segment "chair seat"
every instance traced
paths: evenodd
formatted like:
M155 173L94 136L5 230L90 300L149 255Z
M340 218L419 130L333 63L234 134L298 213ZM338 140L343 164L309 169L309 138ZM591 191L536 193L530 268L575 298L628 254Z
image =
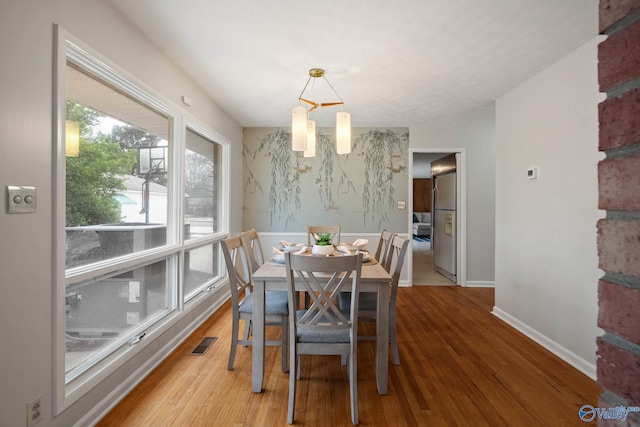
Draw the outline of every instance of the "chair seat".
M309 329L301 327L298 327L297 332L298 342L303 343L350 343L349 329L331 329L323 330L319 328L313 328ZM306 310L298 310L295 317L299 320L306 312Z
M360 292L359 311L377 311L377 297L376 293L372 292ZM350 310L351 300L351 293L347 292L341 292L338 296L338 301L341 312L347 312Z
M287 291L265 291L265 315L288 315L288 298ZM244 298L239 304L239 313L253 313L254 295L252 292Z

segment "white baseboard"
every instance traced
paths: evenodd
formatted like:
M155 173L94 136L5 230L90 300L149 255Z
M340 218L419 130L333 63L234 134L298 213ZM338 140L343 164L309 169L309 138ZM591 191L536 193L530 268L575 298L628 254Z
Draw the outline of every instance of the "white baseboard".
M493 281L467 281L466 283L466 287L489 287L494 288L495 286L495 282Z
M548 350L595 381L597 380L596 366L577 355L551 339L495 306L491 313Z

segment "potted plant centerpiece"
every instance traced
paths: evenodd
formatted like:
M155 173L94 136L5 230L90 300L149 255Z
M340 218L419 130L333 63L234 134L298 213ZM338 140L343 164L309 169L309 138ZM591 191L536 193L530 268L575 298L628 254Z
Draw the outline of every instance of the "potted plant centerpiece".
M312 248L312 253L315 255L331 255L334 251L334 247L331 241L331 233L327 233L323 234L314 235L315 243Z

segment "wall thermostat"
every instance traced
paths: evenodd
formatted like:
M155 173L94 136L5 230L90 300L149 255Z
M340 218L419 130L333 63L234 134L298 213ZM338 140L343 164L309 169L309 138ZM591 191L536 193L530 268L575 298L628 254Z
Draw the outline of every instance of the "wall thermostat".
M527 170L527 178L530 179L537 179L538 177L538 168L539 167L535 166L528 169Z

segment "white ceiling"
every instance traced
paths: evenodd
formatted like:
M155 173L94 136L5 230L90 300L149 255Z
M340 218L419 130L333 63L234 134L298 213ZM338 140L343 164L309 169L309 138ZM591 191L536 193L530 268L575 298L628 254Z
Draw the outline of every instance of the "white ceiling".
M173 60L243 127L289 126L293 109L308 77L308 69L316 67L325 69L327 78L345 102L344 111L351 113L353 127L383 126L395 127L448 125L491 108L493 101L563 57L597 35L598 0L326 0L313 2L302 0L109 0ZM319 126L333 126L339 106L312 113ZM314 91L304 93L319 102L334 102L335 96L323 96L323 81L317 81Z

